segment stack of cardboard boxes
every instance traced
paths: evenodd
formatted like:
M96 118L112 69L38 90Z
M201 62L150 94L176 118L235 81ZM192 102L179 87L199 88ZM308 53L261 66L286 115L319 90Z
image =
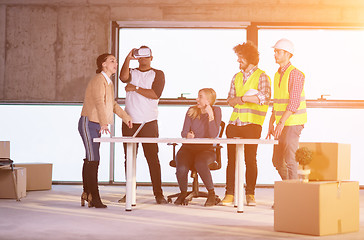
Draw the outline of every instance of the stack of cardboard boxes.
M6 167L0 168L0 198L16 198L15 186L19 198L22 198L26 196L26 191L35 190L46 190L51 189L52 185L52 163L14 163L15 179L15 185L14 185L13 173L10 167ZM0 141L0 158L10 158L10 141Z
M278 231L319 236L359 231L359 183L355 181L350 181L350 144L328 143L300 143L300 147L306 147L313 152L313 160L309 165L311 172L308 183L304 183L297 180L288 180L275 182L274 189L274 230Z
M12 170L10 166L4 166L0 168L0 198L11 198L18 199L22 198L26 196L26 168L18 168L16 167ZM10 141L0 141L0 158L10 159ZM15 173L15 178L14 176Z

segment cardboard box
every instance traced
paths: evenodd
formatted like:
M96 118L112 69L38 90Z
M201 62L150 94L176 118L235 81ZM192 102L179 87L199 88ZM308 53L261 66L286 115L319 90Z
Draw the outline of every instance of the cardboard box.
M319 236L359 231L359 183L352 181L336 181L314 182L305 183L295 180L287 180L285 181L275 182L274 189L274 230L278 231Z
M27 182L26 187L27 191L34 190L48 190L52 188L52 164L50 163L17 163L13 166L19 167L23 167L27 169Z
M14 186L13 172L10 167L2 167L4 168L0 168L0 198L11 198L16 199L16 195L15 191ZM16 188L18 195L19 199L25 197L26 195L26 169L24 168L14 168L16 184Z
M0 158L10 158L10 141L0 141Z
M301 142L298 147L306 147L312 151L313 151L313 160L309 165L311 172L309 176L309 180L316 181L331 181L350 180L350 170L351 148L350 144L331 143L317 142Z

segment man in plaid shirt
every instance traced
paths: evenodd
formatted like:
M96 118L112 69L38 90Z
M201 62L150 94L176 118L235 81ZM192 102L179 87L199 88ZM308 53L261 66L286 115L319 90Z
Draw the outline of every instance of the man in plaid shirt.
M286 39L281 39L274 45L275 59L276 63L280 65L280 67L274 78L274 98L273 109L269 124L269 128L267 138L270 138L272 134L276 140L278 138L279 144L274 146L273 158L272 161L274 166L283 180L288 179L297 179L298 177L297 172L298 164L295 160L295 153L298 148L300 134L307 120L306 104L304 86L305 77L303 73L296 68L291 64L290 60L293 55L294 51L293 43ZM276 126L274 129L274 122L276 122Z
M231 85L227 101L229 106L233 107L233 112L230 119L229 124L226 129L226 136L229 138L236 138L259 139L261 136L262 126L266 115L271 94L271 87L270 78L266 75L264 71L260 70L257 66L259 62L259 53L256 46L252 42L248 42L235 46L234 50L238 57L241 71L234 75ZM246 145L244 150L246 169L246 201L248 206L255 206L255 190L257 175L257 162L256 158L257 152L257 145ZM222 202L223 205L231 205L234 201L235 179L235 160L236 144L228 144L228 163L226 171L226 190L225 197Z

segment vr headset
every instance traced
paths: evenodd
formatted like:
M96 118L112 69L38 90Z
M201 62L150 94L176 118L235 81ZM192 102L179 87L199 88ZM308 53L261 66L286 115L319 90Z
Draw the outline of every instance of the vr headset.
M134 49L133 54L134 57L136 58L151 57L151 50L148 48L141 48L137 49Z

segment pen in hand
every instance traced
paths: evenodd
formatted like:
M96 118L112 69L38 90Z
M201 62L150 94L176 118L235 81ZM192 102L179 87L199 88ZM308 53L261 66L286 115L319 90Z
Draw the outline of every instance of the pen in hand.
M195 135L193 131L189 131L187 134L186 138L194 138L195 136Z

